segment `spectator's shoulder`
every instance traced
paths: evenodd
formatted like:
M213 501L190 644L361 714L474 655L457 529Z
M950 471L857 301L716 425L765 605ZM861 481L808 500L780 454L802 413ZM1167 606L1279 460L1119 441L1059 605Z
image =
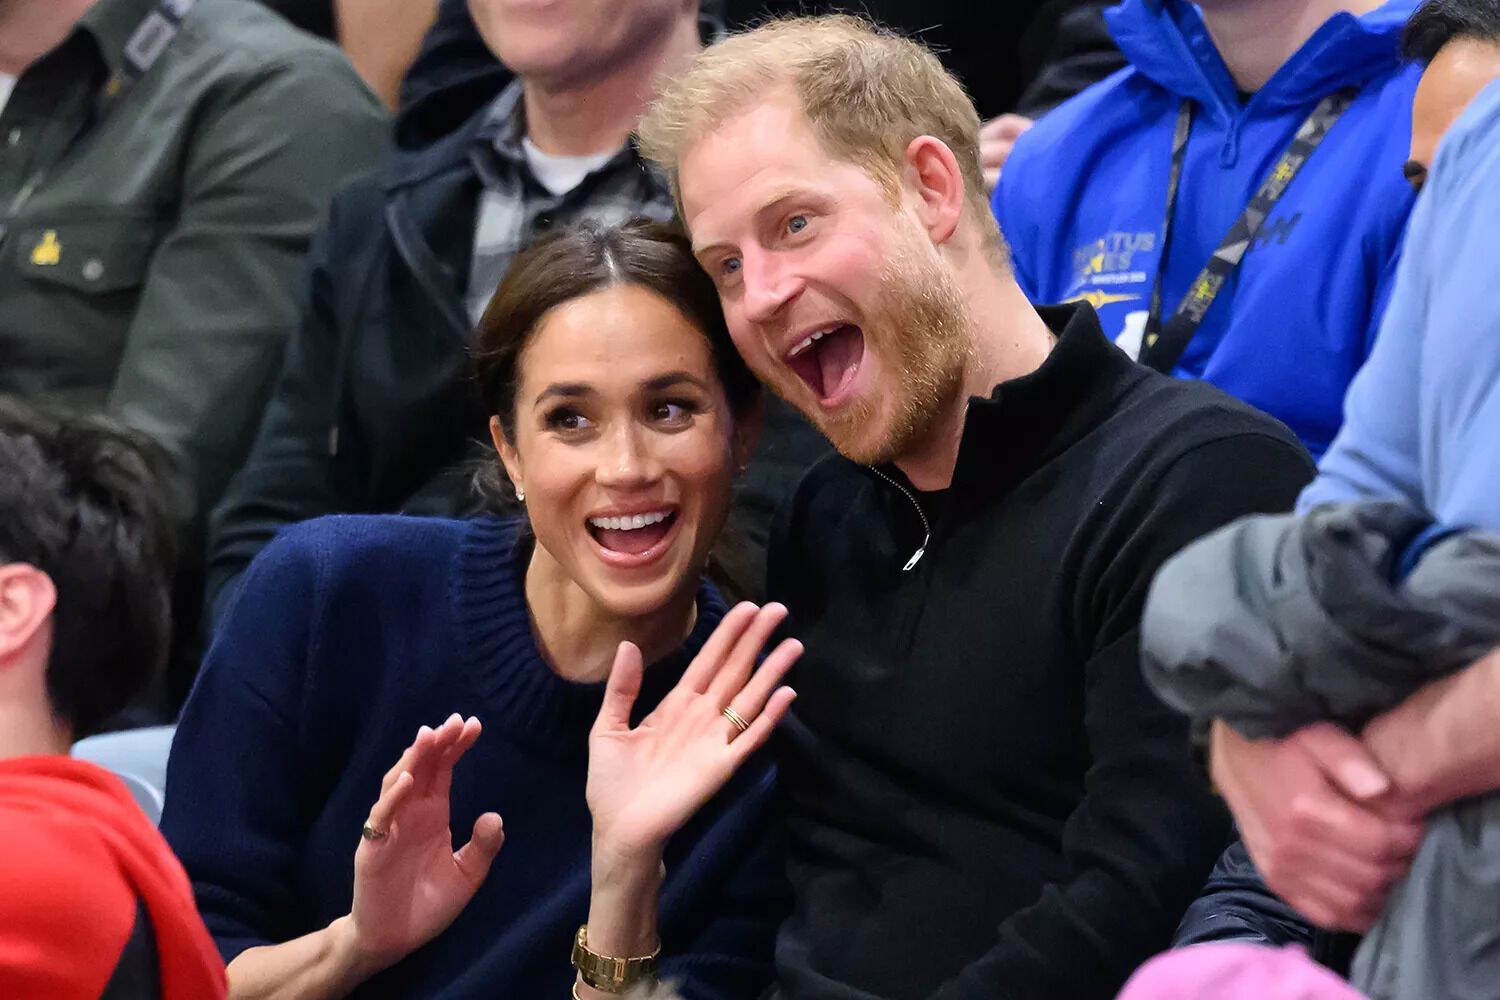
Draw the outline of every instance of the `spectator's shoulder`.
M1148 124L1153 116L1146 97L1160 90L1134 68L1127 66L1081 91L1044 115L1018 139L1001 175L1001 184L1012 169L1023 174L1040 161L1044 169L1052 169L1058 161L1069 162L1079 159L1096 144L1107 141L1116 124Z
M1313 468L1312 460L1294 433L1280 421L1203 381L1177 379L1151 372L1126 394L1114 418L1125 426L1138 428L1144 438L1143 445L1155 445L1171 458L1219 441L1254 437L1283 447L1290 462L1306 468L1310 475Z
M386 114L339 47L299 30L255 0L198 0L183 26L182 38L172 49L175 58L193 63L204 79L242 86L276 78L295 81L304 95L324 101L350 102L383 119ZM317 104L288 109L289 113L306 114L317 109Z
M465 521L395 515L331 515L293 524L281 530L252 563L241 591L273 596L278 600L302 600L316 593L325 599L350 590L381 592L381 581L411 582L444 576L465 537Z

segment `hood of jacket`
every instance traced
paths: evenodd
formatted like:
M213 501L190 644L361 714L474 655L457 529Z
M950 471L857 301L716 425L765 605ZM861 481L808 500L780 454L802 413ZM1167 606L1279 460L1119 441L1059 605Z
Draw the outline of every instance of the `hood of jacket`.
M1128 0L1104 12L1111 33L1126 59L1137 71L1172 94L1222 111L1238 107L1237 89L1196 5L1182 0ZM1300 106L1345 86L1359 86L1400 63L1399 35L1419 0L1388 0L1382 6L1361 16L1342 11L1327 19L1271 77L1255 97L1265 108Z

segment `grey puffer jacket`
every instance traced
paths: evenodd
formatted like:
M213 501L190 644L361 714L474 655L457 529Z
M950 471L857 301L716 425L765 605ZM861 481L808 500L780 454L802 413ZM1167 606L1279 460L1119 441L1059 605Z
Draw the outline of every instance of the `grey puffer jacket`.
M1400 503L1351 503L1318 507L1304 516L1255 516L1240 520L1186 548L1162 567L1149 592L1142 628L1143 672L1156 693L1171 705L1201 721L1218 718L1250 738L1280 737L1312 722L1330 720L1356 730L1427 682L1462 668L1500 645L1500 536L1439 528ZM1500 795L1460 802L1432 816L1416 862L1356 955L1350 980L1374 1000L1434 1000L1438 998L1500 998Z

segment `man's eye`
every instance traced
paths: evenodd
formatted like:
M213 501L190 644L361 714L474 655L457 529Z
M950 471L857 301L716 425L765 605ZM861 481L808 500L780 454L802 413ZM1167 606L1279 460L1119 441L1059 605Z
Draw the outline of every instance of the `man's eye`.
M787 228L789 232L794 234L799 233L807 227L808 223L807 217L803 215L794 215L787 221Z

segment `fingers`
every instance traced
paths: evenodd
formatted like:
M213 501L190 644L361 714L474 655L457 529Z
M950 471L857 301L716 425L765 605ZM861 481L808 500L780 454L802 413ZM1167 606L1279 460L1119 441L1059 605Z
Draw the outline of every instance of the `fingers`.
M1327 788L1323 794L1298 794L1290 804L1290 829L1292 843L1325 845L1330 855L1335 853L1359 859L1393 871L1409 861L1420 845L1421 826L1388 821L1356 803L1345 800L1337 788Z
M476 819L470 841L454 854L454 863L476 889L485 880L493 862L504 842L504 833L501 817L496 813L489 811Z
M731 699L745 686L761 650L788 615L786 607L778 603L771 603L759 609L748 627L741 635L713 679L708 692L715 704L721 707L729 704Z
M785 716L796 696L795 691L788 687L781 687L772 693L764 708L743 733L736 733L729 745L734 757L736 767L767 742L773 731Z
M1391 783L1367 749L1358 739L1331 723L1323 722L1308 726L1289 737L1315 760L1319 766L1342 791L1356 801L1370 801L1391 791Z
M381 795L369 813L367 824L376 830L387 835L381 839L363 841L361 845L376 849L392 841L398 812L402 803L408 798L415 785L411 772L403 771Z
M609 732L629 729L631 713L640 690L643 672L642 658L639 649L632 643L622 642L619 647L608 679L603 700L594 728L594 732Z
M802 655L804 645L796 639L785 639L765 659L749 681L730 703L730 707L744 719L753 721L763 711L770 697L790 669Z
M755 619L760 609L754 603L742 602L727 612L683 675L679 686L700 693L705 692L725 659L738 641Z
M436 765L436 772L433 782L433 794L446 797L450 794L454 766L478 739L482 731L482 726L478 719L473 717L463 720L456 714L445 723L445 727L454 726L457 734L441 754Z

